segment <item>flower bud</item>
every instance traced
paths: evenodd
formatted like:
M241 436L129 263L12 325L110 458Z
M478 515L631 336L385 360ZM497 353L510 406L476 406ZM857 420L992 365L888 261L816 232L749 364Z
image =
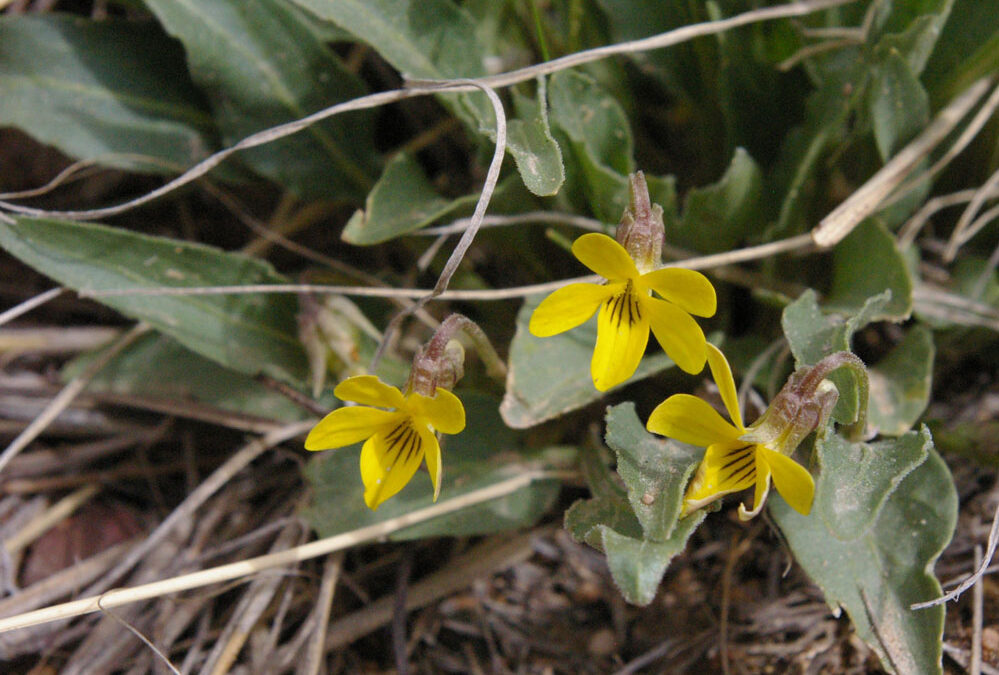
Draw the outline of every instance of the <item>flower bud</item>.
M408 390L430 397L434 396L438 387L451 390L463 376L465 352L461 343L454 339L459 330L465 333L486 365L488 374L499 379L504 378L506 373L505 365L496 353L485 334L477 324L461 314L453 313L444 320L431 339L416 353L407 386Z
M861 410L857 422L862 433L866 420L868 381L866 369L861 360L849 352L841 351L828 356L812 366L801 367L794 372L760 418L750 426L741 439L753 443L767 445L770 449L789 456L811 432L824 427L829 420L840 394L835 385L825 378L833 371L841 367L847 367L856 375L861 391Z
M656 204L652 204L643 172L639 171L629 176L629 205L625 210L616 231L616 241L623 246L634 261L640 273L644 274L657 268L661 262L661 256L665 235L662 206Z

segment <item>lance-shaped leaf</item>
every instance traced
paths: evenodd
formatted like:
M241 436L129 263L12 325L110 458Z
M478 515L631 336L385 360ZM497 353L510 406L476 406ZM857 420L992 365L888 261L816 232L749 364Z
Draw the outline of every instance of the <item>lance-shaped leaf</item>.
M625 493L615 482L606 466L599 461L594 451L583 450L580 457L581 467L594 496L574 503L566 513L565 527L575 539L605 552L613 579L627 601L637 605L647 605L653 600L663 577L673 558L683 550L690 535L704 519L708 510L702 510L677 522L675 512L671 517L670 536L654 542L643 535L641 519L646 522L650 520L647 513L637 518ZM626 426L615 433L619 436L634 436L637 420L631 403L615 407L620 421L614 422L615 426ZM663 494L669 499L674 495Z
M831 608L845 607L858 634L878 653L885 668L898 673L941 673L941 644L945 609L942 605L920 610L910 610L911 604L939 598L942 587L932 573L933 565L953 535L957 513L957 497L952 477L936 451L929 448L927 460L905 477L883 505L872 527L856 532L857 538L844 542L815 510L809 517L796 513L781 500L771 500L771 513L784 534L799 564L822 589ZM816 488L816 504L837 506L836 492L855 483L855 466L825 469ZM906 443L900 438L889 443ZM886 446L884 452L891 453L894 449ZM863 518L855 523L862 529Z
M557 193L565 180L565 174L560 147L552 135L548 117L547 102L547 87L543 78L539 78L536 101L516 94L514 97L519 117L508 122L507 136L508 149L514 157L525 184L532 193L541 196L551 196Z
M250 134L303 117L340 102L363 95L366 89L359 79L342 65L299 10L278 0L215 0L211 2L187 2L183 0L147 0L145 4L167 30L185 45L192 77L210 99L218 124L228 145ZM247 151L240 156L256 171L302 196L330 198L343 197L360 200L369 189L378 166L369 113L357 112L323 121L284 139Z
M172 338L161 334L151 333L142 337L124 350L99 372L88 384L88 391L148 397L154 400L185 402L195 402L268 420L289 422L305 419L307 412L284 395L262 384L253 377L222 366L184 347ZM75 358L64 367L61 374L67 381L93 360L98 351Z
M322 19L333 22L373 48L387 61L408 78L438 79L473 78L485 75L486 55L480 42L476 23L466 9L448 0L293 0ZM550 195L556 192L564 179L560 151L550 132L545 111L544 88L541 84L538 99L540 113L520 114L520 119L510 121L507 150L515 159L524 184L536 195ZM442 101L471 128L487 136L494 136L496 125L492 106L482 93L442 95Z
M9 223L0 220L0 246L23 262L69 288L83 291L287 283L286 279L265 262L199 244L144 235L96 224L20 217ZM263 373L291 383L305 383L307 376L305 357L297 336L295 315L298 303L289 295L244 294L240 295L171 296L167 295L105 297L100 301L134 319L143 320L191 350L236 371L251 375Z
M660 438L649 433L636 414L634 403L628 402L609 408L606 418L607 429L605 441L616 452L618 460L617 469L626 486L628 500L641 525L646 540L660 542L670 540L679 517L686 485L703 455L703 449Z
M645 606L652 602L664 575L673 558L683 550L689 537L706 517L706 510L701 510L680 521L667 541L653 541L629 537L603 525L599 527L613 580L627 601L638 606Z
M94 160L108 166L149 172L180 172L213 152L218 144L214 123L202 96L193 85L185 67L183 50L154 24L111 20L98 22L50 14L0 16L0 126L13 126L77 159Z

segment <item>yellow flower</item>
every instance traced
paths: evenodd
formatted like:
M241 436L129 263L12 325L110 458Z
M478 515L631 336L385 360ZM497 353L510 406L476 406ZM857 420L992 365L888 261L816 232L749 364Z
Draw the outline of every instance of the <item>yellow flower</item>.
M640 271L623 246L605 234L591 233L579 237L572 246L572 252L582 263L607 280L605 284L576 283L557 290L543 300L533 312L528 329L536 337L549 337L577 327L586 321L599 309L597 338L591 365L591 372L595 388L604 391L630 378L637 368L647 345L650 327L660 345L679 367L690 373L697 373L705 366L705 335L691 315L706 317L713 315L716 308L716 298L713 286L702 274L692 270L673 268ZM664 299L653 297L653 291Z
M791 507L804 515L809 514L814 494L814 482L809 472L788 456L795 448L788 443L790 429L768 443L752 443L741 439L754 430L755 424L748 429L743 424L731 369L722 352L712 345L707 344L707 359L724 404L734 424L727 423L705 400L686 394L672 395L653 411L646 426L651 431L689 444L707 447L706 453L685 494L683 516L727 494L740 491L755 485L753 509L748 511L742 503L739 510L740 519L746 520L757 515L764 505L772 480L778 491Z
M465 411L459 399L449 391L438 387L433 398L409 391L404 395L398 388L382 383L375 375L349 377L334 389L334 393L340 400L356 402L363 405L338 408L327 415L308 434L305 443L306 450L322 450L343 447L365 440L360 457L360 471L365 490L364 499L369 508L374 509L401 490L411 479L425 457L433 485L435 502L439 494L442 472L441 451L436 432L456 434L465 428Z

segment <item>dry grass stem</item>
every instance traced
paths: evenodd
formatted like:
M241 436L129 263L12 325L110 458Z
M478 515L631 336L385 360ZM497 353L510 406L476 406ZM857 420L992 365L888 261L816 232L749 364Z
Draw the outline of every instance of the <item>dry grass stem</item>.
M8 555L14 555L22 550L51 528L68 517L80 507L97 494L100 488L97 484L89 484L66 496L55 504L32 520L22 529L14 535L4 540L3 545Z
M300 546L293 549L130 588L116 589L97 596L93 596L16 616L0 619L0 633L100 611L101 607L117 607L148 599L253 575L262 571L317 557L378 539L415 524L449 513L513 493L535 481L546 478L548 474L539 471L523 473L501 482L379 523Z
M117 340L97 357L55 397L41 414L36 417L8 446L0 456L0 473L17 454L42 433L47 426L64 410L68 407L75 397L84 390L92 378L118 354L142 335L150 329L145 324L138 324Z
M234 607L231 618L219 637L213 649L202 666L202 671L214 675L222 675L230 670L248 638L253 627L259 620L284 580L281 574L259 576L250 583L239 602ZM302 529L298 522L290 521L276 539L271 549L272 553L289 549L300 535Z
M0 314L0 325L3 325L12 320L40 306L57 297L66 290L60 287L56 287L35 296L7 310Z
M816 245L822 248L832 247L844 238L863 220L877 210L887 196L897 188L929 153L945 138L984 95L991 86L991 78L982 78L973 84L937 114L933 121L912 141L902 149L867 181L831 212L812 231L812 237Z
M330 555L324 563L322 580L316 599L314 611L309 619L314 631L313 636L305 653L305 658L297 672L300 675L319 675L321 671L327 649L326 636L330 619L334 594L341 573L344 555L342 551Z
M930 601L912 604L910 609L917 610L945 603L956 599L969 588L976 584L985 573L995 553L996 548L999 543L999 507L996 507L988 538L986 554L983 561L976 564L974 573L962 582L958 587L939 598Z

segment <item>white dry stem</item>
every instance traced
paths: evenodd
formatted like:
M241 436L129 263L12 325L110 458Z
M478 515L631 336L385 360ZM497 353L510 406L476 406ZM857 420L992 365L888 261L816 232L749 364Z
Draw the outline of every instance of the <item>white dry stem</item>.
M520 473L500 482L379 523L336 535L287 550L130 588L115 589L102 594L81 599L11 617L0 619L0 633L87 614L136 602L253 575L263 571L303 561L383 538L400 530L431 519L511 494L528 486L533 482L550 477L545 471L535 470Z
M912 189L933 177L949 164L952 159L962 152L989 120L999 105L999 84L993 90L989 97L948 150L926 171L912 179L897 190L885 203L885 207L892 205L903 198Z
M0 325L3 325L12 320L42 305L63 293L65 289L60 287L56 287L24 301L0 314Z
M972 188L963 190L929 199L899 230L896 236L898 249L903 250L913 243L916 236L922 229L933 215L943 209L969 202L977 193L977 189ZM993 192L991 196L999 196L999 190Z
M983 205L999 187L999 171L995 171L988 179L976 192L961 215L943 252L942 259L948 263L953 261L958 249L980 230L991 219L990 212L985 214L980 218L973 221Z
M468 227L462 235L447 261L433 289L413 304L403 309L391 319L385 329L383 338L373 356L369 370L374 372L392 335L404 318L421 309L430 301L446 291L450 281L471 245L482 221L499 179L500 170L506 151L506 118L502 103L494 90L487 86L476 83L472 85L487 95L493 108L495 119L495 144L494 153L478 200Z
M978 581L987 571L999 543L999 507L997 507L988 538L986 553L983 560L978 564L976 570L956 588L941 597L929 601L912 604L909 609L915 610L927 608L945 603L951 600L956 599L968 589L975 585Z
M99 486L95 484L88 484L68 495L30 521L27 525L2 543L8 555L14 555L25 548L54 526L69 516L99 492Z
M0 472L19 453L51 424L87 386L92 378L118 354L142 335L150 329L146 324L138 324L118 339L95 359L76 377L67 384L52 400L49 404L9 445L0 456Z
M481 87L500 88L616 55L638 53L675 45L695 38L724 32L734 28L760 22L807 15L826 9L852 3L856 0L804 0L786 4L752 10L729 18L684 26L652 37L588 50L536 65L476 80L447 81L372 94L335 105L300 119L259 132L245 138L234 145L210 156L181 175L147 194L119 205L100 209L67 211L48 211L0 201L0 209L31 216L73 219L100 219L119 214L152 201L204 176L234 153L269 143L299 132L316 123L342 113L373 108L413 97L459 91L473 91Z
M812 237L816 245L823 249L834 246L851 232L862 221L877 210L884 201L908 176L915 167L945 138L984 95L991 85L991 78L986 77L978 80L937 114L923 132L901 150L867 181L831 212L812 231Z
M172 296L201 295L229 295L267 293L318 293L365 297L395 298L399 297L418 299L432 293L434 289L402 289L375 287L336 286L312 284L264 284L254 285L191 287L159 287L81 291L79 296L97 299L107 297L168 295ZM662 267L681 267L694 270L715 268L747 261L766 258L782 253L794 251L806 251L814 247L811 234L803 234L776 241L727 252L667 262ZM571 283L594 283L602 279L597 275L588 275L580 277L503 289L473 290L446 290L436 297L443 300L467 300L492 301L519 298L535 294L550 292Z

